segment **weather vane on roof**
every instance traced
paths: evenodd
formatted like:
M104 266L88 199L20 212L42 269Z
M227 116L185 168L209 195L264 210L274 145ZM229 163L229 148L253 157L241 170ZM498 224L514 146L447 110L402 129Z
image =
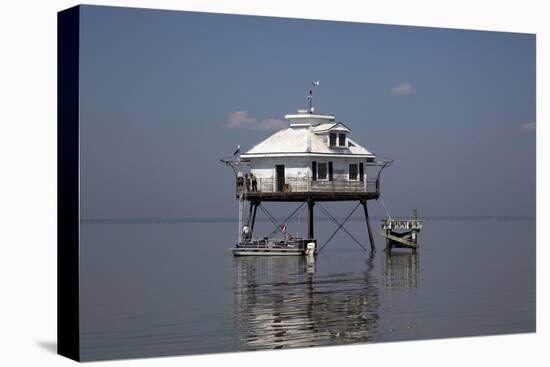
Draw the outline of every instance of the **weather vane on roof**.
M313 96L313 92L311 89L306 97L307 101L308 99L309 107L308 111L310 114L314 112L314 108L312 104ZM319 86L320 82L318 81L312 81L312 83L313 87L318 86Z

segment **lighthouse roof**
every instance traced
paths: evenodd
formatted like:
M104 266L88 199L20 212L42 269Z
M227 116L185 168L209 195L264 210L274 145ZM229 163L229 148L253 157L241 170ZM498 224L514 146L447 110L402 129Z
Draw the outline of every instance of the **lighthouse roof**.
M302 156L316 155L346 157L372 158L375 155L348 137L346 147L330 147L327 143L326 135L319 135L330 130L333 127L339 127L343 126L347 132L351 131L342 124L330 122L325 124L300 126L301 127L294 126L281 130L272 135L241 155L242 159L261 157Z

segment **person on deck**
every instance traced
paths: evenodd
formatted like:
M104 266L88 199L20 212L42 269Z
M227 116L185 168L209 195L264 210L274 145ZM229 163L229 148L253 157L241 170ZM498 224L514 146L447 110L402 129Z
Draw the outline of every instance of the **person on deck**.
M252 191L256 192L257 190L257 179L255 175L253 174L251 174L252 190Z
M250 178L248 174L245 174L245 182L246 192L249 192L250 190Z

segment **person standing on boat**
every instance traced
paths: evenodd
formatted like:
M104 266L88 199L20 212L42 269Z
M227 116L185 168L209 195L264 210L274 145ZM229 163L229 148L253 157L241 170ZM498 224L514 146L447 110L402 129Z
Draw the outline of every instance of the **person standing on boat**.
M255 192L257 191L257 179L256 177L252 172L251 177L252 187L252 191Z

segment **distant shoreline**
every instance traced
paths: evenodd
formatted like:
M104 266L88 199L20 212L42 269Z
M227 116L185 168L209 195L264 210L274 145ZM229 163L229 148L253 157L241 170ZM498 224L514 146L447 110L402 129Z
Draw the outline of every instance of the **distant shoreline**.
M80 220L80 224L136 224L175 223L236 223L238 218L228 217L187 217L177 218L129 217L127 218L84 218ZM422 216L420 219L424 221L512 221L531 221L537 218L533 216ZM351 218L348 222L363 222L365 218L359 217ZM330 222L330 218L316 218L315 221L322 222ZM268 218L258 218L257 221L262 222L269 222ZM380 221L387 218L381 217L373 217L373 220ZM393 219L409 218L406 216L394 216ZM335 217L342 221L344 218ZM276 218L281 221L285 218Z

